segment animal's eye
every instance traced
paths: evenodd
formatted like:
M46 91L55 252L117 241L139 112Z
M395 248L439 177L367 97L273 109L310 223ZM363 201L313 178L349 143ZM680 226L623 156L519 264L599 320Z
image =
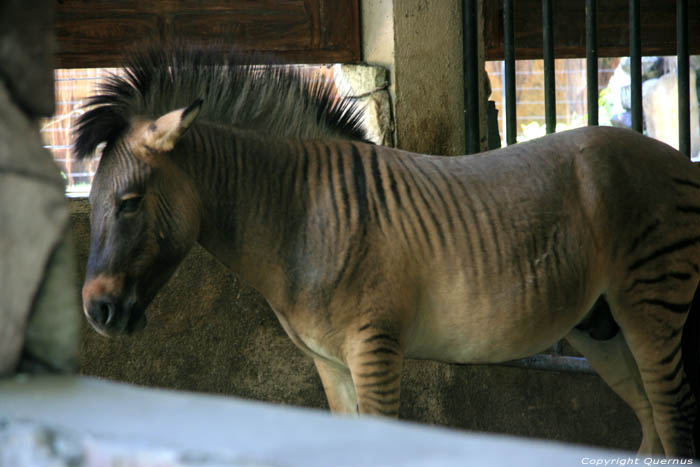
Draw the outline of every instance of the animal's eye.
M127 198L122 199L119 204L118 210L118 214L127 214L136 212L139 208L142 200L142 196L133 195Z

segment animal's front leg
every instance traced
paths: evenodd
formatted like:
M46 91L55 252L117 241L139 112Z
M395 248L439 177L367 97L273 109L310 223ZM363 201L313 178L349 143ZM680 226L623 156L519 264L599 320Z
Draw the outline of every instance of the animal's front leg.
M317 358L314 361L323 385L330 409L332 413L358 414L357 396L350 371L346 368L342 368Z
M368 324L361 327L354 340L349 347L350 351L347 358L357 394L358 406L360 414L374 414L394 417L398 416L400 401L400 384L404 355L403 349L398 335L385 329Z

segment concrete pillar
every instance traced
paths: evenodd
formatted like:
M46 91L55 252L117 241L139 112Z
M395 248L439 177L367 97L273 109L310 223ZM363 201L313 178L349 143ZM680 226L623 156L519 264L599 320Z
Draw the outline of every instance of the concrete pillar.
M363 59L366 63L383 65L389 69L394 113L396 146L402 149L425 153L451 155L464 153L465 143L464 119L462 2L434 0L362 0L363 48ZM480 23L484 24L481 4L479 10ZM482 131L485 139L486 131L484 123Z

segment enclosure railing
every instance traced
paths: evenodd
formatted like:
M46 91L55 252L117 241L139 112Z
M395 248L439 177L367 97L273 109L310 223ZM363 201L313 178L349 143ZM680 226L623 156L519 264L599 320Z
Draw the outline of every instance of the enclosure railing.
M480 151L479 126L479 60L477 34L477 0L463 0L466 150L469 155ZM691 150L690 121L690 97L687 0L676 0L678 97L679 150L689 158ZM503 15L505 78L506 141L508 145L516 143L517 128L515 78L514 0L503 0ZM639 0L629 0L629 52L630 60L632 129L643 132L642 97L642 62ZM542 0L544 77L545 85L545 111L546 133L554 133L556 126L553 15L556 0ZM598 125L598 75L597 0L586 0L586 49L588 126ZM506 365L536 369L562 371L593 372L585 358L563 355L561 341L552 348L551 352L505 363Z
M463 0L465 100L465 118L466 152L470 154L479 151L479 59L477 39L477 0ZM678 119L680 151L690 157L691 147L690 124L690 95L687 0L676 0L678 80ZM642 54L641 47L640 0L629 0L629 45L631 88L631 106L632 128L639 132L643 130L642 99ZM515 50L513 0L503 0L505 79L506 142L510 145L516 142ZM555 0L542 0L544 77L545 81L545 117L547 133L555 132L556 116L555 98L553 12L556 7ZM597 15L597 0L586 0L586 41L588 125L598 125L598 89L597 70L598 66Z

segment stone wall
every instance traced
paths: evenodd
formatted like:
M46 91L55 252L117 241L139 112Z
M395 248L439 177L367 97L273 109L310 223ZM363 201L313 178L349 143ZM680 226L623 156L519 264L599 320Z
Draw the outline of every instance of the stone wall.
M295 348L260 295L244 285L205 251L197 246L185 260L169 283L159 294L147 312L148 324L142 332L130 337L107 339L85 327L81 343L81 370L84 374L143 385L225 394L283 404L327 409L321 384L311 360ZM451 365L421 361L408 361L403 374L401 418L419 422L480 431L503 433L625 449L637 449L640 438L639 428L632 412L594 375L532 371L512 367ZM88 203L84 200L71 200L72 220L81 278L84 274L89 242Z

